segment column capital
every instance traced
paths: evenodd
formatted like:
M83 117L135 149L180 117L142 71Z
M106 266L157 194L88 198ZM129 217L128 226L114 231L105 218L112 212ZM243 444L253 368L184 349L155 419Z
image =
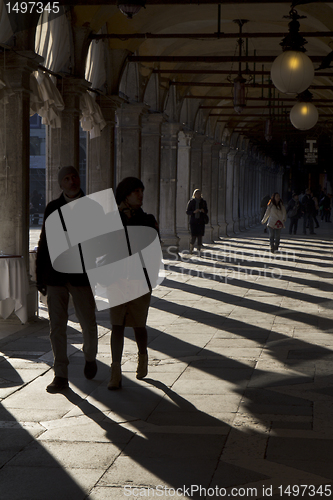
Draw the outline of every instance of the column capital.
M145 135L160 135L161 133L161 126L162 124L166 119L165 115L161 113L150 113L148 112L142 116L142 134Z
M238 152L236 149L231 149L233 148L229 149L228 153L227 154L227 158L230 159L234 159Z
M65 75L62 80L58 82L58 88L61 92L63 96L70 95L80 96L79 97L87 91L91 85L87 80L71 75L69 76Z
M104 95L100 94L96 100L97 103L100 107L104 118L108 125L114 126L116 122L116 112L118 108L120 108L124 101L121 97L114 95Z
M191 143L194 134L193 131L188 131L180 130L178 134L178 148L182 148L181 149L185 148L189 148L191 147Z
M1 66L4 72L4 75L10 86L10 89L16 92L24 91L30 94L30 74L38 69L38 65L43 62L43 58L32 51L20 51L20 54L10 51L6 55L5 61L4 58L4 53L0 55Z
M124 103L116 110L116 114L118 119L118 127L127 128L136 128L141 125L141 117L148 112L149 106L143 103Z
M174 137L178 139L178 132L181 130L182 126L180 123L174 122L164 122L162 125L162 137L165 136Z
M163 122L161 128L161 149L177 149L178 143L178 134L181 128L181 124L180 123L168 122Z
M99 94L96 100L96 101L99 105L101 109L111 109L114 111L121 107L124 102L125 102L124 99L116 95L109 95Z
M205 140L204 140L202 145L203 149L210 150L211 150L212 146L213 146L214 142L213 140L207 137L205 137Z

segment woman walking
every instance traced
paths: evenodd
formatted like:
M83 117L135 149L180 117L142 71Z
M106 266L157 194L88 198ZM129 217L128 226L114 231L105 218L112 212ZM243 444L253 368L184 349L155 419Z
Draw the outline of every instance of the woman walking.
M287 217L286 210L280 197L279 193L274 193L268 206L267 207L265 214L261 222L263 224L267 221L267 225L269 232L271 251L273 253L277 253L280 241L280 234L285 222Z
M190 219L190 229L191 233L190 248L190 252L192 255L193 251L196 238L197 240L197 248L199 256L202 245L202 237L204 236L205 228L205 224L208 223L208 215L207 217L208 210L206 201L202 197L201 191L199 189L195 189L193 193L192 198L188 203L186 211L186 214L191 216Z
M148 293L126 303L110 308L110 317L112 326L111 341L111 355L112 359L111 370L111 378L108 384L108 390L120 389L121 385L121 364L124 342L124 331L126 326L133 327L138 350L138 362L136 374L136 379L142 379L146 376L148 371L147 334L146 323L151 296L151 292ZM144 186L140 179L133 177L127 177L118 184L115 195L121 218L124 226L148 226L154 228L158 233L158 225L154 216L143 212L142 207Z

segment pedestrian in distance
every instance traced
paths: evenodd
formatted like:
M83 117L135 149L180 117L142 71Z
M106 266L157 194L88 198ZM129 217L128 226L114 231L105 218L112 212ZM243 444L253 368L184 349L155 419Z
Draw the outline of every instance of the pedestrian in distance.
M313 218L316 225L315 224L315 228L319 228L319 222L318 224L317 216L319 212L319 206L318 199L312 192L310 193L314 203L314 213Z
M321 220L326 222L330 222L331 206L331 199L329 195L327 194L327 190L325 189L322 197L319 202L321 210L322 215L321 216Z
M72 296L75 312L81 325L83 337L83 351L85 359L84 375L88 379L94 378L97 372L97 365L96 360L98 339L94 297L86 273L64 273L56 271L52 266L46 236L45 224L47 219L51 214L67 204L79 199L85 195L80 187L80 178L76 169L72 166L67 166L60 169L58 173L58 180L62 193L59 198L52 201L46 206L41 234L38 245L36 266L37 288L43 295L47 295L47 301L50 323L50 338L54 359L53 367L55 376L52 382L46 388L47 392L52 393L60 392L68 387L68 366L69 362L67 354L67 329L69 297Z
M197 246L198 253L199 257L202 245L202 239L204 235L205 231L205 224L207 224L209 220L207 215L208 211L207 204L203 197L200 189L195 189L192 196L192 199L188 202L186 210L186 214L190 216L190 230L191 234L190 245L190 254L194 253L193 252L196 239L197 239Z
M288 204L286 209L288 218L290 219L289 230L289 234L292 234L292 232L296 235L297 231L298 221L302 213L301 210L301 206L299 202L299 198L298 194L294 193Z
M148 312L151 296L151 291L139 297L119 305L110 308L110 318L112 327L111 340L111 355L112 359L111 370L111 376L108 386L108 390L113 390L120 389L122 384L121 363L124 344L124 332L126 326L133 327L138 350L138 360L136 374L136 379L142 379L148 374L148 353L147 349L148 337L146 326ZM159 233L157 221L153 215L145 213L141 208L143 203L144 186L140 179L133 177L127 177L120 182L117 187L115 196L122 222L125 228L128 226L146 226L151 227Z
M280 236L281 230L284 226L287 216L285 207L281 198L278 192L274 193L268 206L261 222L263 225L267 220L267 226L269 231L270 245L272 253L277 253L280 242Z

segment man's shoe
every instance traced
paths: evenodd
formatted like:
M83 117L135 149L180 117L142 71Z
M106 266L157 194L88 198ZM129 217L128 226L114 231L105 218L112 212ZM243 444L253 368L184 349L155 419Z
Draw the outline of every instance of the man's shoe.
M46 391L50 393L58 393L69 387L68 380L68 379L63 377L57 376L55 376L52 382L46 387Z
M89 379L89 380L94 378L97 372L97 364L95 360L90 362L88 361L86 361L84 370L84 374L87 379Z

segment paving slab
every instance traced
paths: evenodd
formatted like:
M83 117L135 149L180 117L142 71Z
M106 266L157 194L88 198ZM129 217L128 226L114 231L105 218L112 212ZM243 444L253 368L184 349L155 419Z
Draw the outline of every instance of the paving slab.
M268 237L263 237L261 225L204 246L203 257L165 261L168 276L154 293L148 317L149 374L145 380L136 380L137 349L132 329L126 328L123 361L123 388L119 391L107 391L111 363L109 314L106 310L97 314L99 334L98 373L93 381L83 377L84 360L81 329L73 310L69 311L68 343L70 388L61 394L50 395L44 390L53 377L46 306L40 304L40 319L23 326L15 318L0 322L0 466L1 500L99 500L154 496L160 498L219 498L214 488L225 488L228 496L232 487L243 488L235 498L253 498L251 487L256 489L256 498L292 498L284 491L278 496L278 485L326 485L332 483L333 401L332 363L333 349L333 275L332 234L323 224L314 238L282 234L281 252L273 256L268 250ZM315 496L305 494L302 498L323 498L318 489Z

